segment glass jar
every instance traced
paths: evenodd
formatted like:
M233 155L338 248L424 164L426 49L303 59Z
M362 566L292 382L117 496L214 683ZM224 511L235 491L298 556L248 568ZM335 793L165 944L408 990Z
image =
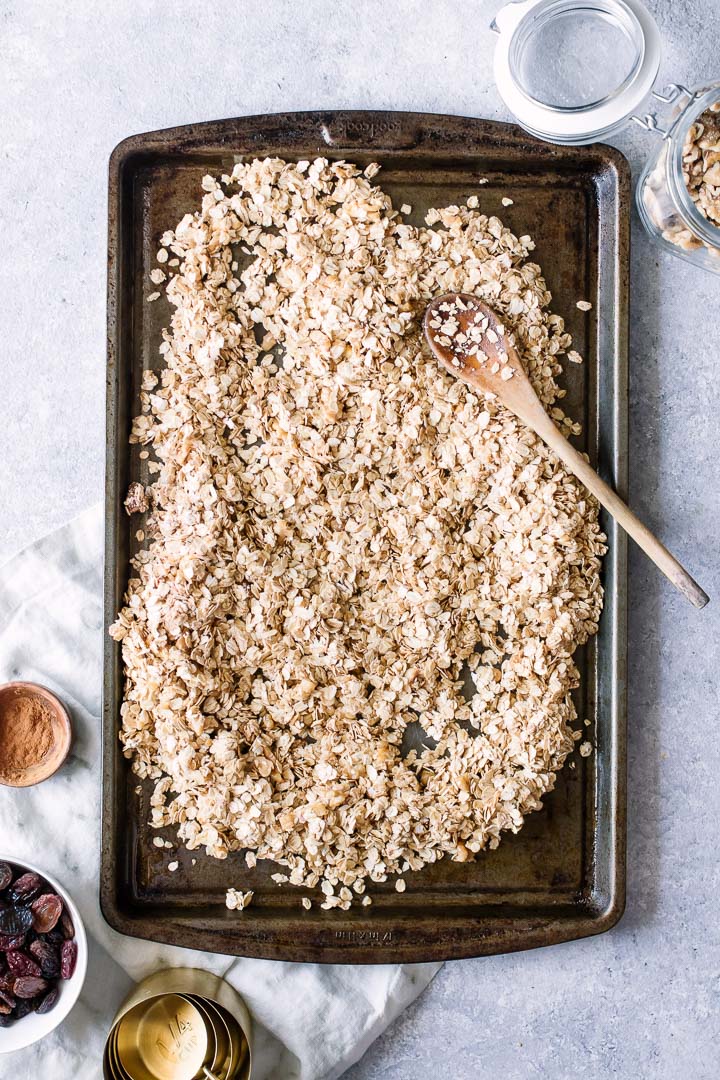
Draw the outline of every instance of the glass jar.
M552 142L580 145L608 137L632 120L662 136L662 143L645 167L636 190L636 199L642 221L652 237L670 252L720 274L720 82L692 91L673 83L664 94L653 90L661 58L661 40L657 25L641 0L512 0L499 11L490 27L498 34L494 58L494 71L499 93L520 124L533 135ZM638 111L650 96L675 108L669 129L662 129L653 113L638 116Z
M658 72L661 53L660 33L654 20L640 0L511 0L497 14L490 27L498 34L494 56L494 75L501 97L522 126L541 139L568 144L584 144L603 138L622 127L650 93Z
M672 125L663 134L662 144L645 166L636 190L636 201L641 218L647 230L666 250L716 273L720 273L720 83L691 92L680 85L669 88L676 105ZM653 117L648 117L650 129L660 131Z

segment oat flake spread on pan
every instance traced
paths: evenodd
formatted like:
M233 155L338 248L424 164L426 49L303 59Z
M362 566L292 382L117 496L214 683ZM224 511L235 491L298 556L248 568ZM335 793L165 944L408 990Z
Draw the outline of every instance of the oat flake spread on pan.
M144 376L141 415L134 421L131 440L152 450L151 508L143 521L148 547L137 556L125 603L111 632L121 642L126 675L121 740L137 774L155 779L152 824L177 826L180 842L220 858L244 848L249 867L260 857L282 864L275 881L322 887L322 906L346 908L368 885L446 857L465 862L537 810L577 739L570 693L579 680L572 653L597 629L602 600L599 573L604 546L595 502L532 433L494 401L484 399L446 373L421 343L421 319L428 299L451 290L474 292L499 312L543 401L566 432L580 430L557 409L559 357L571 344L536 265L525 260L534 245L470 205L430 211L423 229L407 225L372 178L378 169L320 160L293 165L274 159L241 164L219 181L206 176L202 208L163 236L159 261L168 269L167 296L175 311L161 347L167 368ZM403 754L403 732L413 722L426 732L420 749ZM466 701L459 677L467 664L476 692Z

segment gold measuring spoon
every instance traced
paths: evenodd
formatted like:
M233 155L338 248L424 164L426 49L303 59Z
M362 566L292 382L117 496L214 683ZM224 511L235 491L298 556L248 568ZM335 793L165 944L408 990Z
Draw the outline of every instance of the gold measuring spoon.
M213 1032L204 1014L195 1003L178 994L167 994L141 1002L125 1013L116 1026L115 1039L115 1055L120 1066L131 1080L193 1080L197 1075L209 1080L218 1080L207 1065L215 1058L215 1040Z
M108 1041L108 1052L111 1070L115 1080L132 1080L123 1067L118 1057L117 1050L117 1028L114 1028Z
M250 1068L250 1059L249 1046L244 1032L237 1020L226 1008L216 1001L207 1001L208 1006L213 1008L222 1019L228 1031L231 1042L231 1052L223 1080L247 1080Z
M197 1075L208 1080L223 1080L230 1075L226 1067L231 1048L230 1036L223 1018L219 1016L214 1008L212 1002L197 995L184 993L179 995L185 998L197 1007L203 1015L208 1028L212 1033L212 1044L214 1051L211 1061L206 1060L201 1073Z

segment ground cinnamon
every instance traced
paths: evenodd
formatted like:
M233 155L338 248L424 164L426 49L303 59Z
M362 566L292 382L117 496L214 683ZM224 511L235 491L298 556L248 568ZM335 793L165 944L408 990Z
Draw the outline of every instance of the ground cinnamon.
M7 703L0 713L0 774L12 779L23 773L29 768L41 762L53 746L53 714L50 706L39 697L20 693Z

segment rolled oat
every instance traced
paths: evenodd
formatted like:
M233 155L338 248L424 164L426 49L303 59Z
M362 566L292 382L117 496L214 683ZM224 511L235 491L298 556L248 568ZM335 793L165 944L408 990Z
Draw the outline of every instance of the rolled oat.
M423 229L407 225L372 178L378 170L322 160L295 165L272 159L238 164L228 184L206 177L202 206L161 239L179 267L164 287L174 312L160 349L165 368L146 375L131 440L152 449L156 462L146 548L137 555L125 605L110 632L121 643L126 675L121 740L138 776L153 778L152 824L176 827L180 843L218 858L240 849L282 865L290 885L322 886L323 907L347 908L365 885L449 857L463 862L522 826L526 813L539 809L577 738L571 692L579 680L572 653L596 630L601 607L600 557L604 550L595 502L536 436L507 411L446 373L422 345L420 322L429 299L449 290L475 293L498 312L543 403L558 408L560 357L571 345L537 265L526 260L533 243L468 205L432 210ZM420 750L403 751L405 729L418 721L425 733ZM476 692L466 701L461 676L469 668ZM248 895L228 891L228 907L242 908Z

